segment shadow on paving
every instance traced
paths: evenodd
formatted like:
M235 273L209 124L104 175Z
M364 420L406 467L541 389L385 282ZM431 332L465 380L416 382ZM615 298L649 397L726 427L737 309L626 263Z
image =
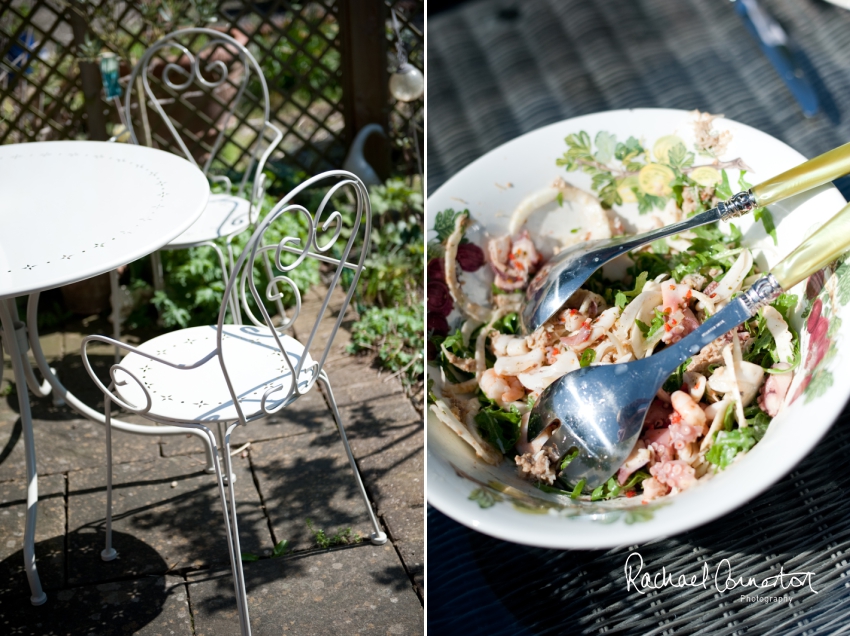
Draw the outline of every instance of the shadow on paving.
M49 591L47 603L34 608L29 601L30 595L23 569L23 556L20 550L0 562L0 570L3 574L0 608L0 624L4 635L22 635L55 636L96 634L102 636L140 632L146 626L163 621L162 615L171 597L176 594L175 602L185 604L185 589L179 579L170 579L160 576L112 582L91 586ZM165 570L165 563L155 550L145 543L130 535L115 533L116 540L137 554L143 554L149 562L160 562L160 570ZM49 541L36 543L36 553L42 554L51 548ZM91 560L100 562L99 553L90 555ZM180 611L170 617L173 622Z
M251 456L254 470L277 541L287 539L295 550L304 550L315 546L313 534L307 526L307 519L311 520L314 528L324 530L329 537L341 530L349 528L367 538L372 530L368 518L366 508L338 435L335 431L326 443L316 444L314 435L305 435L260 443L252 445Z
M119 556L115 561L106 563L94 558L103 547L105 516L105 491L102 485L102 470L77 471L69 476L68 525L73 531L68 540L69 581L75 584L94 583L121 577L160 574L180 569L205 567L230 563L219 491L214 477L198 469L204 465L202 457L163 458L154 462L119 465L115 467L113 495L113 527L127 537L132 535L144 541L156 551L158 557L152 560L149 553L136 551L119 536L113 541ZM242 551L260 553L272 547L267 524L246 460L236 460L233 466L237 479L235 484Z
M423 610L391 545L377 546L366 543L355 546L301 554L279 559L271 559L245 564L245 573L252 630L258 634L307 634L311 636L347 634L419 634L423 632ZM231 576L225 571L190 573L188 580L196 634L206 636L231 635L236 632L237 619Z

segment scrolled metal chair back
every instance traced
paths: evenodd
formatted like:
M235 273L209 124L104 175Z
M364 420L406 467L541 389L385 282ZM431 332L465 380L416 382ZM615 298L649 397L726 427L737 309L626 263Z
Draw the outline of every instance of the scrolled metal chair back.
M246 47L228 34L208 28L187 28L168 34L150 46L132 71L125 97L125 108L127 127L133 142L139 144L139 137L133 120L147 122L147 111L144 104L153 109L167 129L170 139L154 134L155 130L145 123L153 139L146 139L146 145L176 146L185 157L199 167L207 176L226 139L227 128L235 117L238 126L251 128L257 135L250 145L249 163L244 173L238 194L242 196L250 174L255 166L262 166L283 135L271 122L268 87L258 62ZM223 110L209 125L208 130L217 129L217 134L212 144L204 143L205 133L195 137L180 121L182 135L164 107L168 103L195 110L187 100L198 95L189 95L189 89L194 87ZM259 130L245 118L240 117L237 109L244 101L262 109L263 123ZM223 102L215 93L218 88L236 89L236 94L227 102ZM275 135L275 141L269 144L257 163L266 132ZM247 87L253 78L260 84L261 95L255 97ZM141 80L145 95L143 100L137 90L137 77ZM231 78L235 66L241 66L237 82ZM251 201L256 200L257 189L262 186L255 181ZM192 152L184 139L184 135L191 140L196 153ZM206 156L203 167L199 165L196 156ZM229 185L228 178L209 177L213 180L223 180ZM139 109L137 114L132 109L134 100ZM161 68L161 78L155 77Z
M217 325L219 359L241 422L246 420L238 397L233 389L226 362L226 342L223 329L228 300L235 289L245 316L256 327L270 331L292 378L288 391L283 392L283 385L273 385L263 395L261 405L264 414L270 414L310 390L321 372L356 288L371 245L371 207L367 189L358 177L348 171L332 170L316 176L302 183L276 204L257 227L240 256L227 283ZM308 336L299 326L298 335L305 353L299 357L290 356L279 333L294 329L302 308L301 292L290 274L308 259L315 259L330 268L327 291ZM346 270L351 272L346 281L348 288L325 345L313 355L318 332L328 311L332 298ZM287 236L273 243L263 241L273 224L287 214L298 215L303 219L307 237ZM294 300L282 324L275 324L267 306L283 297L281 285L289 289ZM263 252L272 256L273 277L259 290L255 274L262 269ZM325 192L313 213L300 202L305 192L315 193L321 189ZM348 208L341 212L334 203L344 199ZM290 263L285 262L284 254L295 256ZM309 368L304 367L309 354L313 361ZM251 308L250 297L256 307Z

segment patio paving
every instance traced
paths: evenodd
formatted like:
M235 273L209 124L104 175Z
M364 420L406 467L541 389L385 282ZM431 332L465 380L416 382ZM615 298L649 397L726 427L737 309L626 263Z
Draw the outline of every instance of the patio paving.
M41 607L31 607L23 569L22 546L25 505L24 459L17 396L11 383L8 357L0 402L0 634L161 634L205 636L239 633L233 587L215 477L205 474L203 450L196 438L184 436L141 437L114 431L114 543L120 558L105 564L98 556L103 546L105 438L103 428L66 407L54 406L50 398L32 399L40 491L36 546L37 563L49 600ZM398 380L379 373L370 359L344 355L352 316L347 316L326 364L355 458L389 541L382 547L367 542L370 525L325 396L318 388L277 415L235 431L232 446L250 445L233 457L242 550L259 558L245 564L253 634L423 634L424 560L424 432L417 399L406 396ZM65 384L88 404L98 408L102 397L83 370L77 346L82 333L109 333L109 324L100 318L83 328L80 323L45 337L45 352ZM364 542L321 550L306 520L329 536L348 529L367 538ZM270 558L275 543L287 539L293 551L280 558ZM318 294L305 295L302 316L318 310ZM95 367L107 369L111 361L106 351Z

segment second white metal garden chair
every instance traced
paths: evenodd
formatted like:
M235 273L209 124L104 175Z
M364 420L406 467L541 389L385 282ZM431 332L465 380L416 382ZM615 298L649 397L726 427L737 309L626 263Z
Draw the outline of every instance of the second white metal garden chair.
M203 246L212 247L218 255L226 283L229 267L233 266L232 240L237 235L253 227L258 218L263 199L265 179L264 168L268 159L283 138L283 133L271 122L268 87L258 62L246 47L229 34L206 28L186 28L167 34L148 48L131 73L125 94L123 120L133 143L173 150L202 169L211 182L224 184L224 192L211 194L208 204L200 218L182 234L165 246L165 251ZM230 178L210 173L228 142L235 148L246 162L237 192L233 194ZM115 306L118 302L117 275L112 275L114 337L119 338L121 317ZM152 257L155 290L164 288L161 261L157 252ZM217 242L218 238L225 240L229 258L228 264ZM238 322L237 299L233 296L233 322ZM210 106L221 113L207 114L201 106ZM191 130L193 121L206 131ZM147 117L150 109L157 114L156 118ZM249 136L237 139L243 132Z
M216 325L183 329L161 335L135 348L104 336L87 336L82 344L84 366L104 395L107 424L107 492L106 545L101 558L111 561L117 555L111 544L112 454L109 421L112 403L156 422L202 430L217 451L216 437L210 426L226 423L223 444L224 470L215 452L215 471L224 516L242 635L250 634L247 598L241 560L233 483L225 477L231 474L230 437L234 429L282 410L319 383L325 391L361 495L373 527L372 542L379 545L386 542L353 457L328 377L323 367L358 282L370 246L371 208L366 188L356 175L337 169L307 180L279 202L258 226L235 265L227 285ZM333 267L328 290L308 336L301 343L289 334L301 313L301 296L289 273L310 257ZM131 352L110 368L109 387L95 373L87 355L87 345L95 341L119 346ZM274 245L264 246L262 238L274 221L287 214L302 216L307 238L287 236ZM224 323L230 292L238 292L240 305L251 325L232 325ZM281 326L276 326L266 306L279 300L286 289L294 301ZM335 318L328 307L345 270L349 270L349 288ZM263 283L254 277L263 254L271 254L277 274ZM321 202L313 214L297 200L307 191L315 193L321 187ZM319 329L327 313L332 326L325 343ZM332 206L344 197L353 208L343 214ZM342 235L345 245L336 245Z

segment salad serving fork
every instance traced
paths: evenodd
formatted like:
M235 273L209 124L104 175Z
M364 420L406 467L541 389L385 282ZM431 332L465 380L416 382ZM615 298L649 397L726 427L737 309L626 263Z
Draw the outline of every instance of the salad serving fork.
M807 191L850 173L850 143L847 143L735 195L711 209L697 214L685 220L640 235L588 241L564 249L547 262L536 275L527 288L525 302L519 317L520 331L527 336L547 322L590 277L597 269L614 259L654 241L721 220L728 220Z

